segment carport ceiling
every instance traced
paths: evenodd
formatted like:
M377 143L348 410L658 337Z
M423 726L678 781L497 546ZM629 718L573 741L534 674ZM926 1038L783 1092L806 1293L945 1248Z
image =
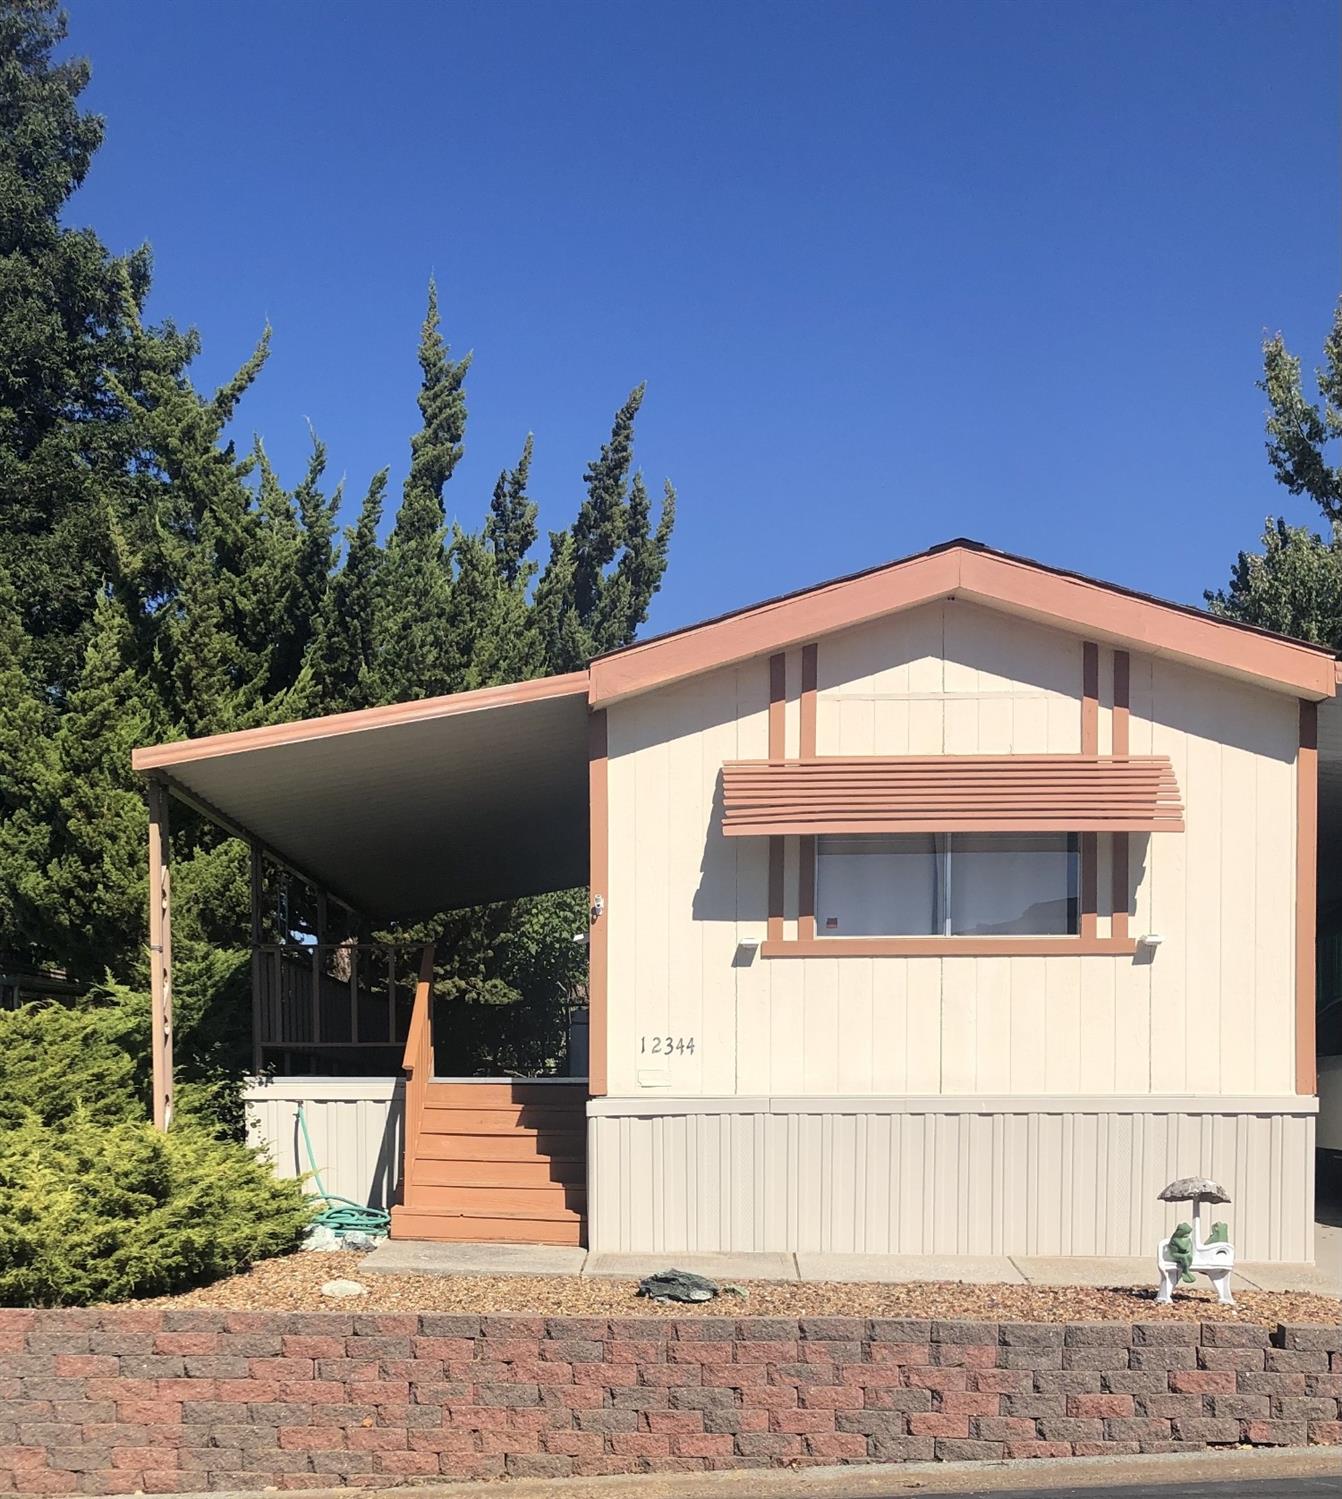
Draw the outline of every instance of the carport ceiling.
M242 828L331 891L371 917L406 919L442 910L584 884L588 877L588 721L586 672L529 683L140 750L133 762Z

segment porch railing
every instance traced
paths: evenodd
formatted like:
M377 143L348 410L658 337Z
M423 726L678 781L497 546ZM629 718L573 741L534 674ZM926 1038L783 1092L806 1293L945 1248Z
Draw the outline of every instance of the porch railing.
M258 1069L277 1052L324 1052L355 1048L401 1048L409 1033L421 948L347 942L336 944L262 944L253 949L252 970L254 1054Z

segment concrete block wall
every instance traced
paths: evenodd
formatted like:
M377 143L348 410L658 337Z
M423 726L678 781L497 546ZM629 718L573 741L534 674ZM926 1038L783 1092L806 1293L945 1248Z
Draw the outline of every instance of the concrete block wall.
M1220 1445L1342 1443L1342 1328L1166 1320L1144 1323L1054 1324L819 1318L637 1317L610 1319L132 1309L0 1312L0 1492L114 1494L387 1485L427 1479L681 1471L767 1466L1168 1452Z

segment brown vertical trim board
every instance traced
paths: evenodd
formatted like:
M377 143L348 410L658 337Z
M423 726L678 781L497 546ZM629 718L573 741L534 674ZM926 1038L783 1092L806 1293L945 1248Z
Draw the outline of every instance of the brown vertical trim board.
M799 757L804 760L815 759L817 751L817 711L818 647L814 642L803 647L801 662L800 733Z
M1301 700L1299 712L1300 738L1297 767L1296 941L1296 1093L1311 1096L1317 1091L1316 1049L1316 955L1318 802L1317 703Z
M1130 753L1130 656L1127 651L1114 650L1114 680L1112 742L1111 753L1116 757L1127 757Z
M770 677L770 694L768 728L768 759L773 760L785 759L786 669L786 655L780 652L771 656L769 665Z
M786 719L786 655L780 652L769 657L770 695L768 726L768 757L770 761L785 759ZM782 836L773 836L769 840L767 939L772 942L781 941L783 936L785 889L785 850Z
M155 777L148 784L149 931L151 998L152 1118L155 1129L166 1130L171 1122L173 1106L171 903L169 815L169 800L166 786Z
M1097 934L1098 888L1098 836L1092 832L1080 834L1080 897L1079 934L1084 938L1094 938ZM1081 709L1081 754L1098 755L1099 663L1099 646L1094 642L1086 641L1083 646L1083 689Z
M1130 834L1115 833L1112 840L1112 888L1111 892L1112 936L1120 941L1129 935L1129 888ZM1112 732L1112 754L1116 757L1127 757L1130 753L1130 656L1126 650L1114 650L1114 666Z
M799 838L798 940L803 942L812 941L816 938L816 836L806 835Z
M590 1096L604 1096L607 1091L608 996L609 860L608 753L607 711L601 708L591 713L589 720L589 770L590 904L588 993L589 997L589 1042L588 1091ZM596 910L598 896L603 907L599 915Z
M803 760L815 760L817 752L817 713L818 647L815 642L803 647L801 662L800 731L799 757ZM798 941L814 940L816 935L815 907L816 903L816 839L812 836L802 836L799 843Z
M1086 756L1099 754L1098 735L1099 681L1099 646L1094 642L1086 641L1083 646L1083 691L1081 709L1081 753Z
M1117 833L1112 835L1111 935L1117 941L1126 940L1129 934L1130 833Z

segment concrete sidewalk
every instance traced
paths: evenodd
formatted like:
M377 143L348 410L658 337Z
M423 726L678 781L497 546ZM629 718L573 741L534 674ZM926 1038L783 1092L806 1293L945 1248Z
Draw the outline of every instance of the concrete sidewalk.
M579 1248L536 1245L442 1243L400 1240L385 1242L363 1259L368 1272L393 1274L594 1276L636 1279L672 1267L696 1272L722 1282L774 1281L898 1283L947 1281L967 1283L1105 1287L1155 1284L1154 1256L1125 1258L993 1256L878 1256L807 1253L622 1255L592 1254ZM1236 1266L1234 1279L1239 1288L1282 1292L1297 1291L1342 1295L1342 1266L1247 1262ZM1342 1245L1342 1231L1333 1231Z
M962 1463L878 1464L796 1470L753 1469L677 1475L653 1474L585 1479L528 1479L361 1489L367 1499L474 1499L490 1494L513 1499L895 1499L912 1494L961 1498L998 1493L1031 1496L1139 1496L1161 1489L1198 1495L1223 1494L1241 1499L1256 1499L1260 1495L1310 1495L1334 1492L1340 1462L1335 1448L1238 1450L1214 1453ZM341 1499L350 1489L291 1491L288 1499ZM271 1499L274 1490L259 1495L221 1492L218 1499ZM167 1494L161 1499L186 1499Z

